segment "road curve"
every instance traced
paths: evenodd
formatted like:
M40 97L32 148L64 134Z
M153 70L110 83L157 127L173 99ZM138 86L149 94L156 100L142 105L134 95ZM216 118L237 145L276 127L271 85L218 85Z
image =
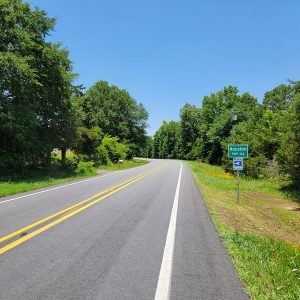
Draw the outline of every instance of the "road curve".
M150 163L140 167L114 173L108 176L100 176L74 184L32 192L0 199L0 299L179 299L248 299L221 242L189 170L185 164L178 161L166 161L154 160Z

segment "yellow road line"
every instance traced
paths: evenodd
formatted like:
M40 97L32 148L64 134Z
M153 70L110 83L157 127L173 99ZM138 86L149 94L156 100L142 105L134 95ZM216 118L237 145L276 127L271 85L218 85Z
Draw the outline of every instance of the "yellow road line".
M14 232L0 238L0 243L9 239L27 230L37 226L54 218L87 202L110 191L123 185L130 181L143 175L148 173L154 169L152 169L148 171L134 177L119 184L115 186L110 187L96 194L91 197L84 200L64 209L57 212L51 215L33 223Z
M83 211L99 202L104 199L121 190L128 186L129 186L145 177L159 169L161 167L157 167L141 175L137 178L133 180L132 180L118 188L99 198L75 210L44 226L30 233L25 236L18 239L13 242L12 242L1 248L0 249L0 255L32 238L33 237L47 230L52 227L77 214L82 211Z

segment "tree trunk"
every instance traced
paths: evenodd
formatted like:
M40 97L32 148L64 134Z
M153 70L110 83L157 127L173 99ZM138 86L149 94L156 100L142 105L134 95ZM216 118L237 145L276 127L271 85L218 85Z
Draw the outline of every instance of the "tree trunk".
M61 151L61 157L62 165L65 166L66 166L66 153L67 149L66 148L62 148Z

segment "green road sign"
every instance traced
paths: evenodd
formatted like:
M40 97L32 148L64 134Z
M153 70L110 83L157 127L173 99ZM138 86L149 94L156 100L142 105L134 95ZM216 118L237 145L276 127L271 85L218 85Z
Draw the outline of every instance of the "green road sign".
M233 145L235 144L229 144L228 147L228 157L231 158L248 158L248 145L246 144L239 144Z

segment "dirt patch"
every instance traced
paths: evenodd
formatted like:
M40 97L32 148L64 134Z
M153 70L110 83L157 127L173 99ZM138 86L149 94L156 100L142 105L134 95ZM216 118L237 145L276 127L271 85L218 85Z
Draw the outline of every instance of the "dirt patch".
M297 206L283 206L282 209L285 209L289 211L299 211L300 213L300 206L299 205Z
M282 196L281 195L269 194L264 193L260 192L243 192L242 194L247 198L258 200L263 200L265 204L266 203L271 203L272 205L276 202L282 202L286 203L287 200Z
M254 199L258 201L262 201L264 206L272 208L276 207L291 211L300 211L300 204L296 203L291 203L291 201L283 196L277 195L270 195L262 193L256 192L245 192L244 195L248 200L250 199Z
M230 192L223 192L217 197L215 196L218 191L210 191L206 196L214 213L216 213L220 219L232 229L236 231L255 233L260 236L273 237L287 242L294 245L300 245L300 205L291 203L290 201L279 195L271 195L260 193L250 192L242 193L242 201L239 205L234 202L234 193Z
M231 214L225 209L221 206L214 204L215 213L216 213L221 220L223 222L229 226L229 227L235 231L247 231L251 228L248 228L248 230L246 230L240 226L238 220Z

